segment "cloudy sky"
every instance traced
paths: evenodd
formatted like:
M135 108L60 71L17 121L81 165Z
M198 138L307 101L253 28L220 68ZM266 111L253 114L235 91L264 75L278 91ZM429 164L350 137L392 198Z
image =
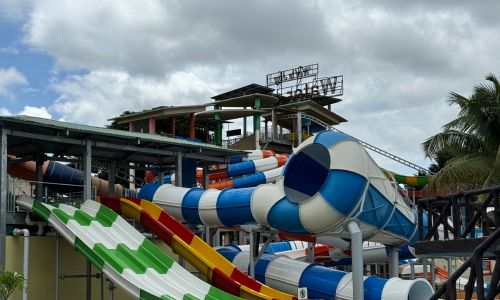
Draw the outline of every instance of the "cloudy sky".
M40 1L0 0L0 115L24 114L99 126L107 124L107 120L126 110L136 111L157 106L204 103L213 95L250 83L265 84L266 73L318 62L321 76L344 75L344 94L342 103L334 105L334 111L349 120L338 128L376 146L426 167L431 162L425 158L420 145L424 139L439 131L442 125L456 116L457 108L446 105L446 97L451 90L469 96L474 85L482 82L486 74L491 72L500 75L500 17L500 1L343 1L216 1L102 0ZM375 158L384 167L408 174L414 171L382 158Z

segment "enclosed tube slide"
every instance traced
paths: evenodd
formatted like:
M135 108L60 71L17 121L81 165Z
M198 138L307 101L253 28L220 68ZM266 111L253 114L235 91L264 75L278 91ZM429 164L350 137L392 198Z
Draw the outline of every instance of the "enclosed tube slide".
M272 150L248 150L248 154L244 157L231 157L229 163L231 164L238 163L251 160L256 160L274 156L276 155L274 151Z
M314 249L315 255L315 262L320 262L327 266L352 265L350 248L350 243L340 238L331 245L326 245L316 244ZM308 243L300 241L281 241L283 242L270 243L265 253L285 256L297 260L305 259L309 254ZM368 242L364 242L363 247L363 260L364 264L381 263L389 261L389 252L392 248L379 243ZM403 260L415 258L414 249L406 244L398 248L399 252L399 259ZM249 252L249 245L238 245L237 247L244 252Z
M255 278L262 283L286 292L292 292L297 291L298 287L307 287L309 299L352 299L353 291L352 274L327 268L319 265L297 261L284 256L279 256L271 254L264 254L257 262L255 266ZM364 300L399 300L403 299L414 300L428 299L434 293L431 286L425 279L405 280L398 278L385 279L375 276L364 277ZM248 272L250 257L249 252L243 252L236 246L229 246L216 250L236 265L241 271Z
M233 177L256 173L257 172L261 172L277 168L283 166L286 162L288 158L288 155L277 155L261 159L255 160L251 160L239 163L232 164L228 165L227 172L227 177Z
M331 236L349 238L349 234L344 229L344 224L351 218L358 218L364 240L371 240L390 245L413 244L417 239L417 215L405 203L394 186L387 178L361 145L348 135L330 131L323 131L299 145L284 168L282 178L275 184L263 184L254 188L226 189L222 191L210 189L206 191L198 188L185 188L168 185L152 185L142 188L138 197L150 200L160 205L178 220L196 224L232 226L250 223L256 223L294 234L306 234L325 237Z
M281 175L283 167L279 167L277 168L262 172L258 172L254 174L246 175L238 177L224 179L220 181L209 184L207 188L213 189L217 189L221 190L227 188L235 188L254 187L258 185L268 183L272 183L276 182Z
M42 168L43 180L44 182L60 184L63 185L50 185L51 188L58 191L63 192L81 191L83 183L83 172L62 164L55 161L45 161ZM8 173L13 176L26 180L32 181L36 181L36 162L31 161L20 163L13 163L8 165ZM97 195L104 195L108 194L108 181L92 176L91 180L92 186L95 187ZM120 184L115 184L115 193L121 194L123 188ZM9 157L9 159L16 159L13 157Z
M433 177L434 176L407 176L394 173L390 172L390 173L398 183L405 184L414 187L422 187L428 184L432 181Z
M220 170L220 172L215 172L208 175L208 179L212 181L215 180L223 180L232 177L238 177L244 175L258 173L274 169L284 165L289 155L283 154L274 156L274 152L270 150L255 150L250 153L248 158L235 157L231 158L233 162L227 166L218 166L213 170ZM165 175L164 179L164 183L174 184L175 180L175 173ZM196 176L198 182L202 182L203 170L197 170Z
M160 300L187 299L241 299L209 285L183 268L123 219L110 209L92 200L87 200L80 209L67 205L59 204L58 207L39 202L27 197L20 197L17 201L17 205L42 217L72 245L110 279L135 299L156 299Z
M215 286L232 294L251 299L294 299L293 296L273 289L258 282L240 271L210 246L154 203L136 198L125 198L109 197L101 196L98 201L112 209L116 212L130 218L134 219L156 235L161 239L177 253L183 257L192 265L202 273Z

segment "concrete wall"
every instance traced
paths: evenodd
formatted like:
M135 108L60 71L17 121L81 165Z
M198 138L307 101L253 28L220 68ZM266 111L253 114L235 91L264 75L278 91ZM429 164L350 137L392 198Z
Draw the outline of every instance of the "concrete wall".
M251 135L241 139L228 147L228 148L232 149L245 150L254 150L255 148L255 137L252 133Z
M34 236L30 238L30 251L28 285L28 299L46 300L51 300L55 299L55 283L56 241L54 237L43 236L43 237ZM61 237L59 240L59 258L60 274L86 274L86 259ZM18 237L8 236L6 243L6 270L14 271L22 273L23 268L22 264L23 248L23 237ZM60 299L82 300L86 299L86 278L78 278L76 279L64 279L59 281L60 295ZM100 299L100 279L92 278L92 299ZM118 299L122 300L132 299L119 288L114 289L114 299ZM154 242L162 248L171 257L177 260L177 256L161 241L155 240ZM104 299L111 299L107 281L105 279L104 284ZM15 292L9 300L22 300L21 292ZM92 273L95 274L99 271L93 267ZM192 266L186 266L188 270L193 271Z

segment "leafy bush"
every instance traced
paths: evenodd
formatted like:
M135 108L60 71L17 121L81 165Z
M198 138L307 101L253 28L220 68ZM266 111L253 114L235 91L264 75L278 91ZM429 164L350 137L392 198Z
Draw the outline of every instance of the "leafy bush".
M13 292L17 289L21 290L23 287L24 282L24 278L23 274L22 274L15 272L3 270L4 271L0 271L0 297L2 297L2 299L8 299Z

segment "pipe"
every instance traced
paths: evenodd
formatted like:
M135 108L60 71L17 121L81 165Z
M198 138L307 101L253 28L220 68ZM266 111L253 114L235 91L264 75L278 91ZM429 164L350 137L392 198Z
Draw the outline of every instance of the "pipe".
M60 236L59 238L59 234L56 230L56 237L55 235L56 242L56 246L55 244L56 250L55 248L56 256L56 267L55 265L56 273L55 286L56 298L54 299L59 300L60 295L59 286L60 275L59 260L59 248L60 240L59 242Z
M24 237L24 242L23 249L24 247L23 256L23 274L24 278L23 291L23 295L22 299L27 300L27 293L28 295L27 285L29 270L29 239L30 233L28 229L19 229L17 228L13 230L13 234L14 236L18 236L23 235Z
M350 233L351 240L352 262L352 271L353 293L353 299L358 300L363 300L364 298L363 268L363 253L362 255L363 248L362 233L358 225L358 221L353 219L348 222L345 229Z
M42 221L32 221L29 213L26 213L25 222L28 226L37 226L38 229L35 235L40 236L43 234L43 230L45 225L46 225L46 222Z
M307 287L309 299L358 299L353 297L353 274L317 265L295 260L282 256L270 254L264 254L261 259L256 262L255 273L256 280L273 288L293 294L297 293L298 287ZM365 299L378 300L397 300L402 299L413 300L428 299L434 293L430 285L425 279L405 280L398 278L385 279L377 276L363 277L364 283L364 293ZM250 256L248 251L243 251L237 246L232 245L216 249L220 254L233 263L243 272L248 272Z
M391 246L389 252L389 278L398 277L399 277L399 268L398 270L399 264L399 255L398 248L394 246Z

